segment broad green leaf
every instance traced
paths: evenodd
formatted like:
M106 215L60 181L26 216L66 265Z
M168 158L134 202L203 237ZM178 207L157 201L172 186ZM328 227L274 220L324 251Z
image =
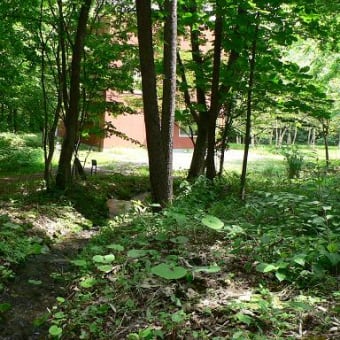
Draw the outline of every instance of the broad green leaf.
M291 301L293 302L288 302L289 306L293 307L292 308L301 310L308 311L313 309L313 307L308 304L304 302L296 301Z
M319 216L317 216L313 218L312 221L313 224L320 225L324 224L325 221L323 217Z
M106 273L111 271L112 269L112 265L107 265L103 264L105 265L100 265L96 266L97 269L103 272L107 272Z
M199 272L212 273L216 273L220 271L221 269L218 265L214 264L216 265L206 266L198 267L194 268L193 272Z
M113 254L110 254L106 255L97 255L93 256L92 260L97 263L110 263L114 261L115 260L115 256Z
M249 326L253 321L253 318L248 315L243 314L243 313L240 312L235 315L237 316L235 316L238 321L245 324Z
M179 225L182 225L187 222L187 219L186 215L178 213L172 212L171 215L176 221Z
M138 338L140 339L149 339L153 338L153 329L149 327L139 332L141 337Z
M275 275L277 279L281 282L285 280L286 278L286 274L285 274L281 272L276 272Z
M58 312L54 314L54 318L58 319L62 319L65 318L66 314L65 316L65 313L60 311L61 312Z
M337 253L339 250L339 244L337 243L331 243L327 245L327 250L331 253Z
M302 266L306 265L305 264L305 260L306 254L299 254L295 256L294 255L293 261L298 264Z
M263 272L265 273L277 270L278 268L278 267L272 264L268 264L264 269Z
M176 244L184 244L188 242L190 240L186 237L184 236L176 236L178 237L171 238L170 241Z
M42 283L42 281L41 280L37 280L29 279L28 282L29 284L34 285L41 285Z
M52 325L49 329L49 334L54 337L57 337L61 335L62 333L62 328L59 327L55 325Z
M111 245L107 245L106 248L111 249L118 251L124 251L125 248L123 248L125 247L119 244L109 244Z
M151 272L156 275L162 277L162 278L170 280L183 278L187 273L187 271L184 267L171 265L164 263L158 265L151 268Z
M41 244L35 243L33 244L32 244L30 248L31 248L29 252L30 254L37 255L41 254L43 246Z
M278 268L278 267L272 264L265 263L261 263L256 266L256 270L260 272L265 273L277 270Z
M168 238L167 234L163 233L160 233L154 236L154 238L155 240L163 242L164 241L168 240Z
M86 267L87 265L87 261L83 259L75 259L77 260L73 260L69 262L75 265L75 266L82 267Z
M332 265L335 266L340 263L340 255L336 253L327 253L325 254L326 256L329 260Z
M65 298L61 297L58 297L56 298L57 302L62 303L63 303L65 302Z
M148 252L146 250L140 249L132 249L128 251L127 256L133 258L139 258L147 255Z
M224 224L220 219L214 216L210 215L206 215L206 216L202 218L201 222L206 226L212 229L216 230L220 230L223 228Z
M1 303L0 306L0 313L2 313L6 312L12 308L11 304L9 303Z
M96 278L90 277L80 282L80 286L84 288L90 288L94 286L97 282Z
M238 225L227 225L229 226L225 226L225 229L231 234L229 235L233 235L235 236L239 234L243 234L244 233L244 229Z
M171 320L175 323L181 323L185 320L186 316L186 313L182 310L180 310L176 312L171 315Z

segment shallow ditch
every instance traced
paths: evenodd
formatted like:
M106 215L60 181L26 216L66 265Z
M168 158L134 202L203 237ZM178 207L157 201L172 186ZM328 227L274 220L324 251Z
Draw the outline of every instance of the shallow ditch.
M47 254L43 254L31 256L24 264L17 268L14 280L10 282L0 297L0 303L10 303L11 309L3 315L3 319L0 322L0 339L5 340L38 340L47 338L48 330L48 324L42 321L47 318L49 311L56 302L56 297L60 296L67 297L67 278L71 273L72 268L69 262L85 245L94 232L80 232L81 238L72 238L52 246Z

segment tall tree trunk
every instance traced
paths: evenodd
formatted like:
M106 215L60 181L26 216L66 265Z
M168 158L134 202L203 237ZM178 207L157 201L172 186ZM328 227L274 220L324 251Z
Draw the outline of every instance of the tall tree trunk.
M207 129L208 121L208 112L205 89L203 88L202 84L204 84L203 65L203 58L200 49L200 34L198 30L191 25L190 30L190 36L192 52L192 59L195 65L195 70L194 72L196 84L196 97L197 107L199 107L198 119L196 120L197 126L197 137L188 174L188 178L191 179L196 178L202 174L203 174L205 166L205 160L207 148L208 128ZM190 10L194 16L197 12L197 7L196 0L193 0Z
M282 128L279 129L279 142L278 146L280 146L281 147L283 143L283 140L287 130L287 127L283 127L285 128L280 129Z
M205 159L207 147L207 139L208 131L207 126L208 122L208 118L206 114L200 113L200 117L198 126L197 131L197 136L196 143L194 148L190 166L188 173L188 179L194 179L198 177L203 174L205 165Z
M58 8L58 15L59 13L58 22L58 28L59 32L58 39L58 46L60 49L60 58L58 54L57 58L61 61L58 65L60 84L61 86L59 90L62 94L63 104L66 111L69 106L69 95L67 79L67 66L66 43L66 36L67 34L65 26L62 0L57 0Z
M325 149L325 153L326 167L329 167L330 160L329 155L328 135L329 133L329 121L327 120L323 120L322 123L322 132L324 144Z
M62 102L61 101L61 95L58 90L58 96L57 105L51 125L49 122L50 120L47 103L48 99L45 83L46 83L46 78L45 74L46 70L46 42L44 38L42 29L43 15L43 1L41 1L40 10L40 17L39 34L41 42L41 79L42 93L44 116L43 138L44 160L44 178L46 185L46 189L49 190L51 189L51 181L52 177L51 170L51 166L55 148L55 134L57 127L61 109Z
M312 128L310 126L308 129L307 144L310 145L311 145L311 132Z
M149 163L149 168L151 188L153 200L163 206L171 199L172 188L169 188L170 181L169 176L171 172L170 166L172 149L167 150L172 144L172 130L170 133L173 117L174 103L171 97L171 92L174 88L174 74L176 65L171 64L176 61L175 47L170 45L165 52L165 67L166 73L165 86L169 92L166 96L164 110L162 117L164 120L164 130L161 129L161 122L159 114L157 95L156 75L154 59L154 55L152 35L152 19L151 0L142 1L136 0L139 51L142 80L144 115ZM173 35L174 33L176 13L169 13L165 29L166 37L170 40L165 42L171 45L177 43ZM172 11L174 10L177 2L168 0L167 4ZM169 118L164 116L169 114Z
M165 0L165 5L166 17L164 29L164 58L163 62L164 66L163 93L162 111L161 130L163 148L164 152L166 171L167 189L166 198L166 202L171 201L173 196L173 179L172 175L173 161L173 136L175 115L176 95L176 74L177 38L177 0Z
M296 125L294 128L294 133L292 143L294 146L295 144L298 132L298 128Z
M18 131L18 110L16 107L13 111L13 129L14 133L17 133Z
M66 109L66 114L64 122L65 126L65 134L62 146L58 167L58 172L56 178L56 186L60 189L65 189L70 185L72 178L71 163L75 144L77 140L78 134L79 103L80 99L80 78L82 54L86 35L86 29L92 0L84 0L81 7L80 12L75 40L72 50L71 72L69 97L70 95L69 105Z
M208 136L207 155L206 164L207 168L206 177L209 179L213 179L216 175L215 158L216 126L216 122L221 106L219 95L219 81L220 77L221 55L221 50L223 27L223 22L222 18L221 9L217 0L216 5L216 15L214 33L215 38L214 43L214 49L213 70L211 92L211 103L209 112L208 123Z
M255 30L254 35L251 52L251 56L249 62L250 66L247 95L247 105L246 126L245 141L244 154L241 177L240 182L240 189L241 187L240 195L242 200L245 200L246 190L246 182L247 168L249 148L251 140L251 125L252 103L252 94L253 90L255 69L256 61L257 39L258 32L259 26L259 13L257 13L255 18L256 22Z
M216 123L222 104L220 97L220 93L228 94L231 87L230 85L219 85L221 61L222 40L223 30L223 19L221 1L216 1L216 14L214 33L215 38L214 45L213 70L211 89L211 97L208 121L208 131L207 162L207 170L206 174L207 178L212 179L216 176L215 158L216 136ZM239 53L234 50L232 50L229 55L227 66L227 71L232 71L235 63L239 57ZM246 12L239 6L238 11L238 15L242 15ZM239 28L237 24L234 28L234 33L239 34ZM237 77L236 71L233 77Z
M232 109L232 105L233 101L231 99L227 104L224 115L225 117L224 129L223 129L221 141L221 155L219 165L219 169L218 176L221 178L223 174L224 162L225 153L227 149L227 142L229 133L232 123L232 115L231 117Z
M192 104L190 96L188 89L189 88L185 72L185 69L183 64L179 53L177 53L178 67L181 78L184 85L184 100L187 108L190 112L193 118L197 125L197 138L194 144L194 149L188 174L188 179L193 179L203 174L205 163L205 159L207 143L207 116L206 112L197 112ZM199 99L206 101L203 92L199 96L197 92L197 103Z

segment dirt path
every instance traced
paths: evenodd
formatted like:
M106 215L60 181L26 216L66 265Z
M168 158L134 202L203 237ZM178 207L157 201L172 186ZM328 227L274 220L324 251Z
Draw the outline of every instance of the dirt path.
M76 255L87 242L89 238L93 236L93 232L87 231L83 231L75 238L70 238L65 241L52 246L47 254L43 254L32 256L22 266L17 269L15 279L7 287L4 292L0 297L0 303L11 303L11 310L5 314L5 318L0 323L0 339L5 340L38 340L47 338L48 330L46 323L37 321L48 317L48 312L56 303L56 298L59 296L65 297L67 293L67 278L71 273L72 268L70 267L69 260Z

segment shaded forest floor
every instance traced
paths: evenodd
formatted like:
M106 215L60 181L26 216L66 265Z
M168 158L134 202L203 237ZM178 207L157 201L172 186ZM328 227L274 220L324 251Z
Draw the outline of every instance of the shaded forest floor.
M175 185L176 199L173 205L161 213L153 214L146 203L136 202L132 210L111 220L107 218L106 200L110 197L128 200L135 195L149 190L147 176L137 172L126 175L115 173L98 174L81 183L67 194L47 193L41 190L40 177L23 177L19 181L8 181L6 189L1 185L0 232L0 276L1 280L0 315L0 339L217 339L337 339L340 334L339 305L340 298L339 285L340 174L313 173L305 175L304 179L289 181L275 174L250 178L247 203L238 200L238 176L231 174L213 184L202 179L193 184L178 178Z

